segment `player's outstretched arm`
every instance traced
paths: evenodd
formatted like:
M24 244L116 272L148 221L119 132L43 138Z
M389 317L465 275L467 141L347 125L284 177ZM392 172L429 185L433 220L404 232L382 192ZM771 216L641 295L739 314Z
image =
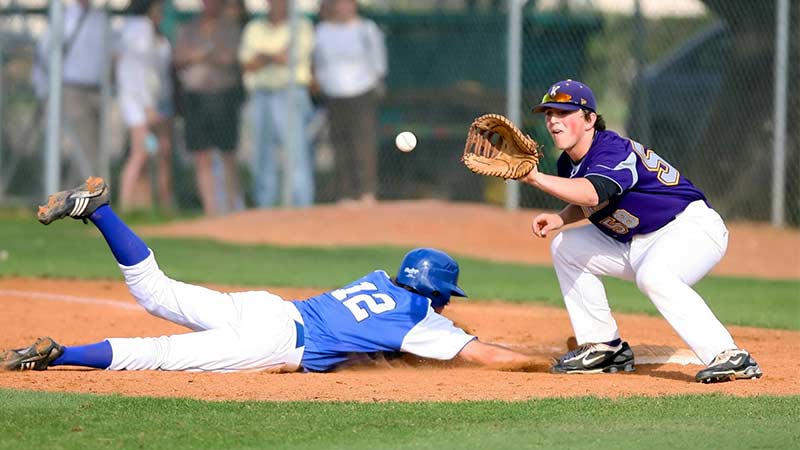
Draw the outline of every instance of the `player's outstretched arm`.
M465 346L457 356L457 358L463 361L483 365L494 369L511 370L523 370L532 368L534 364L533 358L527 355L496 345L484 343L475 338Z
M596 190L593 184L587 178L565 178L542 173L535 169L519 181L524 182L568 203L580 206L587 206L592 207L597 206L600 201Z

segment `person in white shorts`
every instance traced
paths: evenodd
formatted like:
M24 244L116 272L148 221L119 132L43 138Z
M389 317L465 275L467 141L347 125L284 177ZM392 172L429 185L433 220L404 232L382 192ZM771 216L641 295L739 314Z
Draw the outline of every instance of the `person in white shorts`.
M173 208L173 198L171 151L172 118L174 114L171 69L172 60L170 43L158 28L163 14L163 0L132 0L128 8L130 16L126 17L121 34L120 52L116 67L116 76L118 88L118 101L124 121L129 130L130 144L129 154L121 172L119 201L123 212L138 207L150 208L151 204L151 192L148 172L144 170L150 157L156 157L157 186L159 206L168 211Z

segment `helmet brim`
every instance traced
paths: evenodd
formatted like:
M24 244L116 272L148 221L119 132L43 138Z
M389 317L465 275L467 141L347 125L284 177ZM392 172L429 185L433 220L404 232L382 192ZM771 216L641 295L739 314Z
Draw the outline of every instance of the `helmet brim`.
M460 287L455 285L450 285L451 291L451 296L455 296L467 298L468 296Z

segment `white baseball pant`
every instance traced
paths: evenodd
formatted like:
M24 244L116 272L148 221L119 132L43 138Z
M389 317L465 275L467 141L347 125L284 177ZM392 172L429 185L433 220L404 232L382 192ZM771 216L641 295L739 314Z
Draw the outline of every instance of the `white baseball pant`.
M141 338L114 338L108 339L114 353L109 370L229 371L293 371L298 368L303 354L302 339L298 340L298 331L302 331L302 317L294 305L278 296L264 291L225 293L172 280L160 270L152 251L147 259L133 266L120 266L130 291L140 305L153 315L190 328L195 332L168 336Z
M691 286L701 279L721 260L727 248L728 232L721 217L702 201L694 201L671 222L655 232L636 236L630 243L622 243L604 234L593 225L589 225L566 230L555 237L551 245L554 266L578 344L610 341L620 337L618 327L611 313L606 293L600 277L607 276L633 281L650 300L679 335L704 363L708 364L722 351L736 347L730 334L709 308L703 299Z

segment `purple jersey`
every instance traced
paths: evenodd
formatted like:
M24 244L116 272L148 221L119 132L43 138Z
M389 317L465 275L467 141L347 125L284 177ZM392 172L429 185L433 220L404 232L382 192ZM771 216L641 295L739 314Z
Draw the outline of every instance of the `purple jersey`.
M611 180L618 186L620 194L615 194L607 201L593 208L583 208L592 223L604 233L621 242L629 242L635 235L653 232L670 222L692 202L698 200L705 200L704 194L672 166L651 150L630 139L624 138L612 131L597 131L587 155L575 165L566 153L562 154L557 163L558 176L568 178L579 178L589 176L599 176Z

